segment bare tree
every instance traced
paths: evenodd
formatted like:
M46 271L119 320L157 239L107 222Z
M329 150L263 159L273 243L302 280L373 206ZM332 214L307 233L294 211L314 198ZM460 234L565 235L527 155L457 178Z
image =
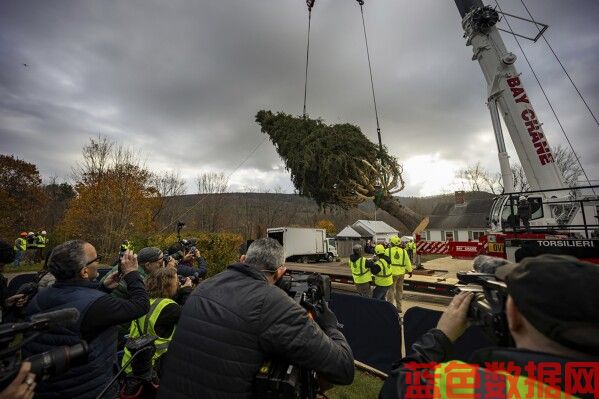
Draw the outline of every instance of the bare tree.
M467 189L470 191L481 191L485 188L489 189L489 183L495 180L490 177L489 173L478 161L476 164L467 166L467 167L458 171L456 177L462 180L463 183L467 185Z
M104 136L98 135L97 139L91 138L88 144L84 145L82 149L82 161L76 163L72 170L74 180L79 183L85 183L91 181L104 174L109 165L113 153L114 143Z
M159 215L164 219L165 217L171 219L173 218L178 210L169 205L172 201L173 197L185 194L186 190L185 182L181 178L178 172L169 171L157 174L154 174L152 178L152 185L156 188L159 198L159 202L155 213L153 217L154 221ZM168 215L165 214L165 210L169 209Z
M204 172L198 176L197 180L198 194L221 194L226 192L228 188L228 178L224 172Z
M574 152L566 147L561 145L552 148L554 159L562 176L563 182L569 187L575 187L584 174Z
M197 181L198 193L206 196L201 200L200 217L197 222L201 230L212 231L212 232L222 230L222 225L223 209L219 199L228 189L228 178L224 172L204 172L198 176Z
M578 185L579 179L584 175L581 167L573 151L561 145L552 148L554 159L564 183L569 187L573 187ZM526 191L530 190L530 185L527 180L523 167L519 164L515 163L511 168L514 181L515 191Z

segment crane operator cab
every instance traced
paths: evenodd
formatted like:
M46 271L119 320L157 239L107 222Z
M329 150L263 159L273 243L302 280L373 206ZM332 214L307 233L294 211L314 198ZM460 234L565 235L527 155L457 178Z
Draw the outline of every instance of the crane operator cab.
M522 195L518 196L512 195L503 195L496 198L492 207L490 221L490 226L492 231L497 231L525 229L527 225L556 225L555 219L550 217L546 219L543 204L543 198L540 196L529 195L529 196Z

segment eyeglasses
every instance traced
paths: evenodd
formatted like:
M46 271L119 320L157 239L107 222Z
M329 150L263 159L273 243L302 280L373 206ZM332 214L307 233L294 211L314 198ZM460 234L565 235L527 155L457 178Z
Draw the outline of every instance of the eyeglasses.
M99 254L96 258L86 263L85 266L88 266L95 262L100 262L102 258Z

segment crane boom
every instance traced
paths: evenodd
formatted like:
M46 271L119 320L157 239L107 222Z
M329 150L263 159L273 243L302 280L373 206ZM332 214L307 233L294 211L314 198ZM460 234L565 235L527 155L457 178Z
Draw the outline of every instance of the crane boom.
M488 86L487 99L497 142L501 170L506 194L513 191L512 177L498 114L502 116L529 184L532 190L548 190L566 188L554 158L552 151L530 99L525 90L520 75L513 65L516 59L515 55L507 50L496 26L500 16L496 10L483 4L481 0L455 0L461 16L467 45L471 45L473 50L473 60L478 61ZM565 195L555 192L556 197ZM546 197L552 196L551 191Z

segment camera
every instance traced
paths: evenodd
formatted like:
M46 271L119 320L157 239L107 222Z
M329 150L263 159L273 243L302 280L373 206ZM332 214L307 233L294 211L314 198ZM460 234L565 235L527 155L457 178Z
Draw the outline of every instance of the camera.
M197 273L197 272L190 276L186 276L178 275L179 284L182 285L184 284L187 278L188 277L190 278L193 285L195 285L199 284L200 280L199 273Z
M330 302L331 286L330 277L316 273L296 273L281 277L275 284L289 295L299 304L310 312L317 309L321 310L322 302Z
M45 331L56 326L62 326L75 322L79 316L79 312L75 309L64 309L56 311L39 314L32 317L32 321L28 322L0 325L0 389L4 389L17 375L21 365L21 349L25 343L29 342ZM31 362L31 372L36 374L36 381L42 381L54 376L61 375L72 367L82 364L87 358L88 346L84 340L75 345L58 347L46 352L31 356L23 360ZM21 337L26 334L25 340Z
M471 324L480 326L487 337L498 346L513 346L514 342L509 331L505 309L508 295L506 283L496 278L494 270L507 262L505 260L486 256L478 256L474 262L474 271L458 272L457 277L459 282L454 291L455 295L464 292L472 292L474 296L468 310L467 317Z
M158 337L150 334L146 334L133 338L128 338L125 345L131 355L129 362L131 366L131 374L126 376L121 391L121 397L144 397L140 395L145 385L148 388L158 386L158 377L156 372L153 367L152 359L156 351L155 342ZM122 370L127 369L124 366Z
M261 365L254 382L254 397L269 398L292 398L296 399L315 398L319 388L318 378L314 371L291 364L284 359L269 359ZM330 301L331 287L330 277L315 273L297 273L281 277L275 284L284 291L311 314L319 310L323 310L324 302Z

